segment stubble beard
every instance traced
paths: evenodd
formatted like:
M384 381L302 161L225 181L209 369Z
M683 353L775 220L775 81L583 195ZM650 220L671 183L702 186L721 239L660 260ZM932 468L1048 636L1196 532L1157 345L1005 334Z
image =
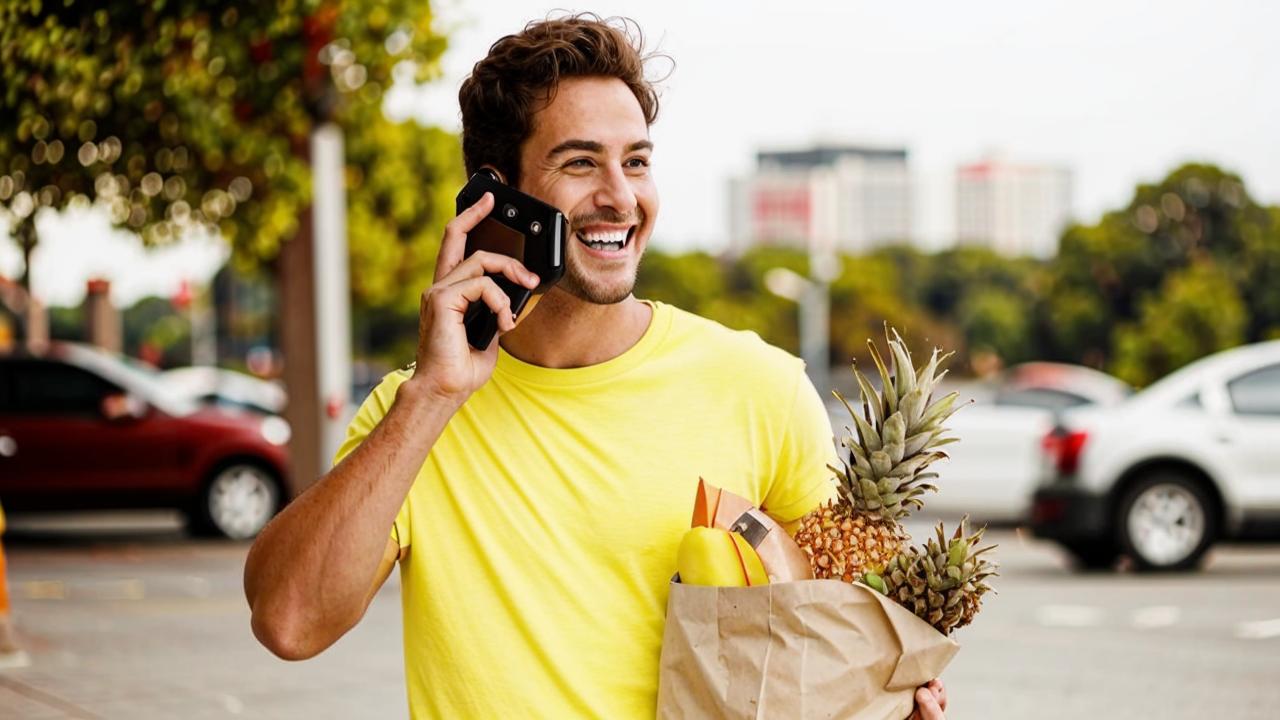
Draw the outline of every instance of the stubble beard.
M588 276L574 263L569 263L566 273L557 286L571 295L588 303L599 305L613 305L625 300L633 294L637 274L633 268L628 277L619 282L610 284Z
M565 274L557 285L558 288L585 302L598 305L611 305L621 303L633 294L640 262L638 260L625 277L611 284L605 281L592 277L577 263L566 257L567 265ZM612 215L608 213L597 213L577 219L570 226L576 228L598 221L609 222L625 222L626 218ZM645 222L645 215L641 210L638 214L636 235ZM575 243L579 243L574 230L571 241ZM631 243L637 242L636 238L632 236Z

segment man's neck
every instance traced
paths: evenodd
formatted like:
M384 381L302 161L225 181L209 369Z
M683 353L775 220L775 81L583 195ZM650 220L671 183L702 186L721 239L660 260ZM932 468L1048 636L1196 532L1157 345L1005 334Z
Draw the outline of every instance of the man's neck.
M517 328L504 335L500 341L501 347L515 358L536 366L559 369L584 367L601 363L617 357L635 345L647 330L653 314L651 306L631 296L619 303L611 305L591 304L558 289L552 289L541 298L536 307L521 320Z

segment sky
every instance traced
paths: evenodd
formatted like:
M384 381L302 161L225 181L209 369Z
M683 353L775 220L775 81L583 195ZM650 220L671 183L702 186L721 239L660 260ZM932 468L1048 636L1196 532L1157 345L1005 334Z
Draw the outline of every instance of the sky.
M1157 181L1183 161L1211 161L1241 175L1256 200L1280 204L1280 43L1275 42L1280 4L1236 0L1181 2L1014 0L896 3L844 0L825 2L647 0L561 7L635 18L652 47L671 56L675 64L653 66L661 81L661 115L651 131L655 144L654 171L663 203L653 242L661 249L718 251L728 243L728 179L751 170L757 150L803 147L820 142L906 147L916 190L914 226L922 244L933 249L950 243L954 222L953 189L955 167L995 152L1014 162L1063 165L1074 171L1074 215L1085 223L1129 201L1135 183ZM442 0L435 4L438 27L451 37L441 80L420 88L394 87L386 102L389 116L458 128L457 86L494 40L548 14L553 5L519 0ZM97 250L105 230L87 216L65 219L44 236L69 238L36 260L36 290L52 304L79 301L88 267L108 267ZM189 257L164 261L109 269L138 294L181 271L199 282L199 269L219 256L192 250ZM16 251L0 242L0 272L14 272Z

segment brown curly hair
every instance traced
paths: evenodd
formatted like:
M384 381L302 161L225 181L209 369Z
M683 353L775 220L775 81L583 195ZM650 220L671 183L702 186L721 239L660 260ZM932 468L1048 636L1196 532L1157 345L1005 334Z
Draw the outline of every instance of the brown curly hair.
M531 22L518 34L505 36L492 45L486 57L477 63L459 91L462 120L462 148L465 168L468 176L484 165L492 165L505 175L509 184L518 184L520 149L531 133L533 115L551 101L562 78L590 76L614 77L623 81L635 96L649 125L657 119L658 96L653 84L644 76L645 64L656 55L644 55L643 36L637 23L627 18L602 18L591 12Z

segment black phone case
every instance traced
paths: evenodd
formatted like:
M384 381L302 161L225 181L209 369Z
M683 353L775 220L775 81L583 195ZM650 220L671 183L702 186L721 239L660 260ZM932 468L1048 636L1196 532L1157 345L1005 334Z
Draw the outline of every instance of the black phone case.
M495 198L494 208L486 218L519 235L521 249L517 252L511 248L513 233L505 232L501 242L486 237L480 225L468 234L465 258L479 250L502 253L519 259L525 267L539 276L540 284L532 290L511 281L501 274L486 273L510 299L513 313L518 317L532 296L546 291L564 275L566 245L568 241L568 224L562 213L554 207L504 184L488 171L479 171L472 176L456 197L456 210L459 214L479 200L485 192L491 192ZM463 316L469 345L479 350L486 350L498 330L498 317L481 301L472 301Z

